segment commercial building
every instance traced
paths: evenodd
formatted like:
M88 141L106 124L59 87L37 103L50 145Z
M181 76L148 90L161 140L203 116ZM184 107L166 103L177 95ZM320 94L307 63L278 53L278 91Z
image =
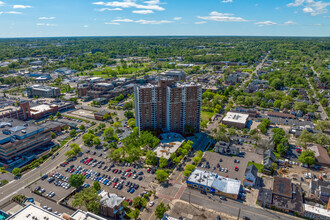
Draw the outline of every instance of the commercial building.
M45 86L41 85L34 85L26 88L27 94L29 98L32 98L36 96L38 97L53 98L60 96L60 89L56 87Z
M215 152L226 155L236 155L236 156L240 154L239 147L232 145L228 142L220 141L215 144L214 151Z
M75 211L71 216L67 214L63 213L64 214L56 214L36 205L32 203L30 204L25 206L16 213L7 218L9 220L62 220L106 220L106 218L104 218L95 214L88 212L87 212L80 210Z
M230 127L234 127L240 129L244 129L246 126L248 119L249 115L247 114L238 113L234 112L227 112L225 117L222 120L222 124L224 124L228 126L230 129Z
M51 135L51 130L45 127L39 125L31 124L26 123L26 122L14 119L5 118L0 120L0 162L3 166L8 167L30 160L34 157L33 151L40 147L44 146L52 140Z
M219 195L225 196L232 199L238 199L238 197L241 187L241 182L238 180L228 178L220 176L219 176L215 173L198 169L195 169L190 175L187 181L186 182L189 187L202 191Z
M136 124L140 130L151 129L161 129L167 132L183 132L187 129L199 132L200 128L200 122L201 100L202 90L200 85L195 83L175 83L175 80L171 78L162 78L158 81L158 85L149 84L140 86L135 86L135 108Z
M326 209L319 207L313 206L308 204L304 204L304 217L308 218L306 219L323 220L330 220L330 212Z
M273 184L273 190L261 188L259 191L259 194L257 202L261 206L269 208L274 208L281 211L294 214L303 215L304 213L304 209L302 189L300 185L291 183L290 179L275 176Z
M94 119L97 120L103 121L104 120L107 118L111 118L111 116L110 112L108 112L103 110L101 111L95 112L94 115Z
M184 71L180 70L169 70L164 72L163 72L159 74L160 76L165 77L171 78L175 80L176 81L186 81L186 77L187 75Z

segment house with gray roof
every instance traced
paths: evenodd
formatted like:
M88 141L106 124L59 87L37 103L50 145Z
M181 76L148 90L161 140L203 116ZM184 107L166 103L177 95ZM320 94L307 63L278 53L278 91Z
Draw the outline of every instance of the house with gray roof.
M122 203L125 199L122 197L120 197L115 194L111 194L105 191L103 191L99 193L99 197L100 195L101 197L100 203L101 201L100 210L100 214L104 215L105 216L117 219L121 219L124 217L125 213L125 212L123 209Z
M258 170L255 165L251 164L253 165L251 165L246 168L245 175L245 179L243 181L243 185L245 186L249 186L253 187L255 184L258 177L257 174Z

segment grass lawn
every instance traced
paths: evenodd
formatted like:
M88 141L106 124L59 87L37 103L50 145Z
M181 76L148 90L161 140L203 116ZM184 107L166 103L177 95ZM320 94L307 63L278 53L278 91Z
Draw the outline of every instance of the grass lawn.
M255 165L258 170L258 172L260 172L261 174L263 167L263 165L258 163L254 163L250 161L249 161L247 165L248 166L253 165L251 164Z
M204 121L208 121L213 117L214 113L210 112L201 111L201 120Z

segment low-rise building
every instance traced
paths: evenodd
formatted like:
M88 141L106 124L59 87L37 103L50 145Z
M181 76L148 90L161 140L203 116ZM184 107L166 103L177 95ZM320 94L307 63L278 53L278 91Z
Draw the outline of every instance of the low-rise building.
M5 118L0 120L0 163L3 166L8 167L16 165L35 158L34 157L33 151L38 148L42 147L48 143L52 140L51 135L51 130L42 126L30 123L30 124L23 121L14 119Z
M253 164L249 166L246 169L245 173L245 177L243 181L243 185L245 186L249 186L253 187L256 183L258 177L257 174L258 170Z
M101 111L95 112L94 115L95 120L99 120L102 121L106 119L104 118L111 118L111 116L110 112L108 112L103 110Z
M330 212L326 209L320 207L314 206L308 204L304 204L304 217L309 218L307 219L320 220L330 220Z
M56 87L46 86L38 85L34 85L26 88L27 94L29 98L32 98L36 96L38 97L53 98L60 96L60 89Z
M222 124L224 124L228 126L230 129L230 127L234 127L239 129L243 129L245 128L248 121L248 119L249 115L247 114L238 113L234 112L227 112L225 117L222 120Z
M116 194L111 194L105 191L102 191L99 195L101 196L100 214L105 216L117 219L120 219L124 217L125 213L124 209L123 208L122 203L125 199L125 198L117 196Z
M170 70L163 72L159 74L160 76L165 77L172 78L176 81L186 81L186 77L187 75L184 71L180 70Z
M269 116L283 118L288 119L292 119L296 118L295 115L285 113L272 111L268 111L267 114Z
M291 183L290 179L275 176L273 184L273 190L260 188L257 203L263 207L272 208L285 212L289 213L296 214L303 216L304 212L304 206L303 202L302 189L300 185Z
M162 157L166 159L169 159L172 153L175 153L180 146L182 145L185 140L185 138L181 135L177 133L167 133L159 135L161 136L160 144L152 151L156 152L158 158L160 158Z
M272 150L268 149L269 150L265 151L263 161L263 172L267 174L271 174L273 169L273 163L277 162L276 161L276 157Z
M330 183L329 181L315 180L311 180L310 183L309 187L310 191L310 198L320 200L324 202L324 203L328 203L328 202L330 198Z
M228 178L220 176L219 176L215 173L198 169L195 169L190 175L186 182L188 187L190 187L204 192L211 193L216 195L220 195L233 199L238 199L239 194L241 187L241 182L238 180Z
M214 148L214 152L221 153L219 154L232 155L239 155L240 152L238 147L235 146L230 144L229 142L220 141L216 143Z
M317 163L321 165L328 166L330 165L330 158L328 152L326 148L320 145L316 144L315 145L308 147L308 148L314 152L315 152L315 156Z

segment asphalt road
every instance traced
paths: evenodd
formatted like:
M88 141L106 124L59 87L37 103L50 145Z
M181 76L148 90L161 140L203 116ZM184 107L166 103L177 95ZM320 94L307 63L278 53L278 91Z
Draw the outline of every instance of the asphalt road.
M198 191L191 189L187 188L181 197L181 200L188 202L211 209L220 212L233 216L237 216L240 211L240 218L246 216L254 220L277 219L289 220L290 219L300 219L283 213L277 212L270 210L248 206L239 202L228 199L227 201L223 201L218 198L220 197L209 195L203 195Z

